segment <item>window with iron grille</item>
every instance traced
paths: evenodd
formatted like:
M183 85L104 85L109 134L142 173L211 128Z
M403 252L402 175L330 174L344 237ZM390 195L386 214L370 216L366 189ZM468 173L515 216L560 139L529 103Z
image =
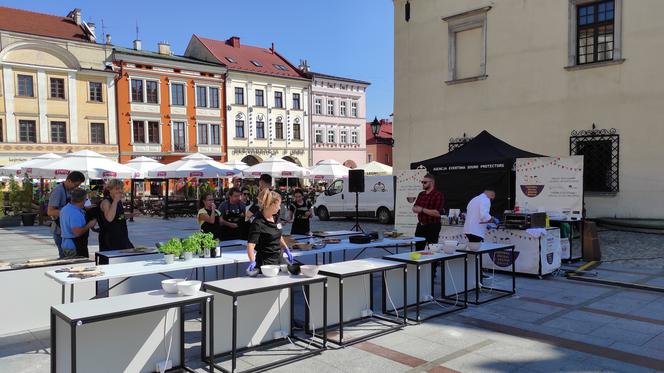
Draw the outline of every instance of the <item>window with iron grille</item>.
M63 99L65 99L65 94L64 79L60 78L50 78L50 98Z
M293 125L293 139L296 140L301 140L301 127L299 122L295 122Z
M143 102L143 81L141 80L131 79L131 98L132 102Z
M461 147L472 140L474 138L472 137L467 137L464 133L463 137L454 138L450 138L448 145L448 151L452 151Z
M51 129L51 143L66 143L67 138L66 135L66 123L63 121L51 121L50 125Z
M104 123L91 123L90 126L90 140L92 144L104 144L105 142L105 128Z
M244 89L241 87L236 87L235 90L235 104L238 105L244 105Z
M152 144L159 144L160 142L160 123L157 121L148 121L148 127L147 125L148 133L148 142Z
M256 124L256 138L260 139L264 139L265 137L265 128L264 121L257 121Z
M264 98L264 90L258 89L256 90L255 91L255 106L265 107Z
M146 142L145 133L145 122L143 121L134 120L132 124L133 136L133 142L136 143L144 143Z
M17 95L25 97L34 97L33 81L33 77L30 75L18 75L17 78L18 85L17 90Z
M220 145L220 125L218 124L210 124L210 140L211 145Z
M619 190L619 135L615 129L594 129L588 130L572 131L570 138L570 155L584 155L584 173L583 177L584 191L591 192L616 194Z
M186 127L185 122L172 122L173 140L173 151L178 152L186 152L186 142L185 129Z
M300 94L298 93L293 93L292 96L292 100L293 100L292 104L292 108L295 110L300 110Z
M236 132L235 137L238 138L245 138L245 125L244 120L240 119L236 119L235 124L235 128Z
M103 92L102 83L100 82L89 82L89 101L94 102L103 102Z
M19 141L25 143L37 143L36 134L36 121L32 120L19 120Z
M158 99L158 82L156 81L152 81L148 80L147 82L146 80L146 101L147 103L156 104L159 102Z
M276 122L275 123L275 138L278 139L282 139L284 138L283 127L283 122L279 121L278 121Z
M274 101L275 99L274 107L279 108L283 108L283 93L281 92L275 92L274 95Z
M203 145L207 145L208 143L208 125L206 124L202 123L198 124L198 139L199 137L198 143Z
M577 8L576 20L577 22L577 65L613 60L614 42L614 0L607 1L600 1L588 4L580 5Z
M171 86L171 104L177 106L184 106L185 104L185 85L181 83L172 83Z

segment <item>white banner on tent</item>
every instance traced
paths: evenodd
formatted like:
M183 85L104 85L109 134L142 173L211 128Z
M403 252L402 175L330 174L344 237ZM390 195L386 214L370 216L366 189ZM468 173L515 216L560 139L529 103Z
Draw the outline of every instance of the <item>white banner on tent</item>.
M531 210L544 210L551 216L557 218L572 218L581 219L583 206L583 156L520 158L516 160L516 204L522 209L527 208Z
M417 169L413 170L407 170L397 171L396 176L396 180L397 184L396 188L395 207L395 230L406 235L414 235L417 224L417 215L412 212L412 207L418 195L422 190L421 180L427 173L427 169Z

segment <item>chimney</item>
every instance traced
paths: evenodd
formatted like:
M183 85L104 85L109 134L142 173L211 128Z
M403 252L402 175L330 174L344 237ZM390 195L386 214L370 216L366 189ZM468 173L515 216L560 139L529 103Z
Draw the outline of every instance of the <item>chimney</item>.
M111 36L110 34L106 34L106 43L107 45L111 45Z
M240 46L240 38L236 36L233 36L227 40L227 44L233 47L234 48L239 48Z
M75 21L76 24L80 26L81 24L82 26L81 10L78 8L73 9L75 10L70 11L67 17L70 18Z
M136 40L133 41L133 46L135 50L140 51L141 49L141 40L136 39Z
M162 55L171 55L171 53L170 44L164 41L162 41L158 43L158 53Z
M275 50L275 46L274 42L271 43L271 47L270 49L273 54L274 54Z
M95 34L96 27L95 23L89 22L87 25L89 29L93 36L97 36Z

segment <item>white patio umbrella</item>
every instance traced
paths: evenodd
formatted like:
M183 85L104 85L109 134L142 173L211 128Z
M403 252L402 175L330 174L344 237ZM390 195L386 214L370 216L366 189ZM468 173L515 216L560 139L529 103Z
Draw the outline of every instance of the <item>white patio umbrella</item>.
M284 178L298 178L310 176L311 171L278 157L273 156L260 163L242 170L242 175L247 178L258 178L263 174L268 174L273 177Z
M316 180L332 180L340 178L347 178L350 168L347 167L335 160L325 160L320 162L315 166L310 169L311 173L310 178Z
M158 168L164 165L154 159L142 156L131 160L125 164L139 172L140 175L133 177L139 179L144 179L148 177L148 172L157 168Z
M372 161L358 168L364 170L366 176L377 176L392 175L392 167L389 166L376 161Z
M117 178L122 179L133 178L139 173L132 168L114 161L98 153L88 150L83 150L76 152L67 154L63 157L47 164L36 167L33 167L31 175L36 178L40 177L47 178L62 178L73 171L79 171L83 173L87 179L102 179Z
M224 162L225 165L241 171L249 167L247 164L241 161L234 160L232 161Z
M33 158L30 160L7 166L0 168L0 176L23 176L24 172L25 173L31 174L33 167L41 166L62 158L62 157L56 154L52 153L46 153Z
M209 157L199 153L195 153L179 160L148 171L148 178L159 178L163 179L178 178L223 178L233 176L239 173L239 170L215 161Z

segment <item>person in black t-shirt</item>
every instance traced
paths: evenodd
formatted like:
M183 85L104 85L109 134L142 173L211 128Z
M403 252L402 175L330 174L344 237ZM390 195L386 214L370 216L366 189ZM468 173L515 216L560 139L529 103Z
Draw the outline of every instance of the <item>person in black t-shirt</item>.
M309 201L305 201L303 190L298 189L293 192L293 203L289 207L289 220L292 224L291 230L291 234L295 234L308 235L310 232L310 220L313 215L312 207Z
M259 194L265 190L270 190L272 183L272 177L268 174L262 174L259 179ZM258 196L254 200L248 211L247 210L246 218L248 221L252 221L252 218L259 213L260 209L258 201Z
M243 237L243 226L245 223L245 206L241 201L241 191L233 186L228 193L228 199L221 204L219 211L221 216L219 221L221 225L220 231L221 235L221 240L224 241L244 238Z
M249 229L249 233L247 247L247 252L250 263L247 270L251 271L263 265L279 265L284 252L287 256L288 262L293 263L293 257L289 249L282 236L281 225L275 220L274 216L280 207L281 202L281 198L279 194L265 189L263 192L259 193L258 200L260 211L256 216Z

